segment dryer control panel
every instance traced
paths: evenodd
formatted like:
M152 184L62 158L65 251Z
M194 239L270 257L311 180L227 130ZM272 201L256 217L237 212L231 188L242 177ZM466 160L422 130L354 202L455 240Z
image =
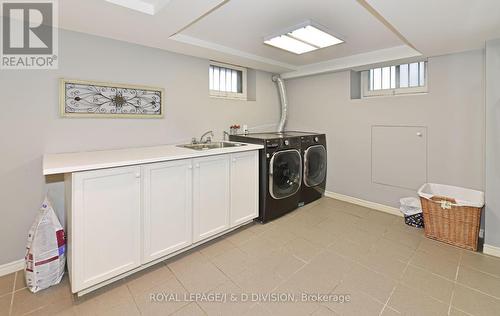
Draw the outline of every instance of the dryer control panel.
M296 137L290 137L292 138L272 139L266 140L266 153L268 154L269 158L274 152L282 150L291 149L300 149L301 143L300 138Z
M315 145L322 145L326 147L326 136L323 134L320 134L316 135L312 135L299 137L301 138L301 143L302 151L304 151L309 147Z

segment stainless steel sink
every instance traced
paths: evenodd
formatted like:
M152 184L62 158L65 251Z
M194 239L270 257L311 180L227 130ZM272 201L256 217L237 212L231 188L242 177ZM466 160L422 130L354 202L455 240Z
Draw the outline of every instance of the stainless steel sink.
M226 148L235 147L246 146L246 144L229 142L209 142L211 143L190 144L177 145L180 147L196 150L206 150L215 149Z

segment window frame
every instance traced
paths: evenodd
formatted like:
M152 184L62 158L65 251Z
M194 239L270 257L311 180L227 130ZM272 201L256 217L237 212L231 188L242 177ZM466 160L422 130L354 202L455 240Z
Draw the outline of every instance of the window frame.
M364 98L385 96L406 95L419 94L423 94L428 92L428 87L429 69L427 60L416 61L407 63L387 65L387 66L371 68L361 72L361 81L362 97ZM411 87L399 87L386 89L372 90L369 89L370 85L370 78L369 74L371 69L390 67L394 66L398 67L402 65L416 63L420 62L425 62L424 84L423 86ZM399 72L400 71L396 70L396 87L399 83Z
M210 61L209 66L209 72L211 66L219 67L239 71L241 71L242 75L242 79L241 83L242 87L242 92L232 92L222 91L210 89L210 74L209 77L209 81L208 86L209 92L209 96L215 98L219 98L237 100L247 100L247 68L219 62L214 61Z

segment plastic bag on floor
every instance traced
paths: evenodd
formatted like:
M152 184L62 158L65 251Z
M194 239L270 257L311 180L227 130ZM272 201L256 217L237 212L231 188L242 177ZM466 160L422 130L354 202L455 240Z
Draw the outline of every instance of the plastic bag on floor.
M27 286L31 292L35 293L43 289L47 288L60 282L64 274L66 254L66 243L64 230L60 223L48 198L46 197L34 222L29 231L28 235L27 250L25 258L25 276Z
M400 209L404 216L406 224L417 228L424 228L424 220L422 212L422 208L420 200L417 198L411 197L407 197L409 198L404 198L400 199L400 205L401 203Z
M404 198L400 199L400 210L405 216L409 216L414 215L420 213L422 213L422 208L420 200L418 198L410 197L406 197L408 198Z

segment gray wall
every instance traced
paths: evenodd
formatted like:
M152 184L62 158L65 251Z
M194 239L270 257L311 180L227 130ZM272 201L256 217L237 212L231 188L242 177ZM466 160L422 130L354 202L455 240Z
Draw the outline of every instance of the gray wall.
M59 70L19 71L0 71L0 91L2 110L0 117L0 146L1 150L0 167L0 265L23 258L25 250L26 234L48 188L57 208L58 214L62 213L63 187L58 177L46 179L42 176L42 154L47 153L66 152L174 143L188 140L212 128L220 139L222 131L233 123L247 124L251 126L276 124L279 114L279 102L276 90L269 73L256 72L256 101L236 101L208 98L208 61L117 41L61 30ZM165 87L166 95L166 118L158 120L136 119L61 119L58 115L58 80L62 77L76 79L117 82Z
M486 47L486 200L485 225L485 244L497 247L500 247L500 153L500 39L487 42Z
M373 183L371 176L371 126L377 125L427 126L427 135L428 160L427 167L428 181L466 187L480 190L484 189L484 150L485 146L484 97L484 51L472 51L464 53L444 56L429 59L429 94L386 97L376 97L358 100L350 100L350 72L344 72L287 80L290 107L288 129L321 131L327 133L328 147L328 169L327 190L354 197L391 206L398 206L400 197L416 195L415 191Z

